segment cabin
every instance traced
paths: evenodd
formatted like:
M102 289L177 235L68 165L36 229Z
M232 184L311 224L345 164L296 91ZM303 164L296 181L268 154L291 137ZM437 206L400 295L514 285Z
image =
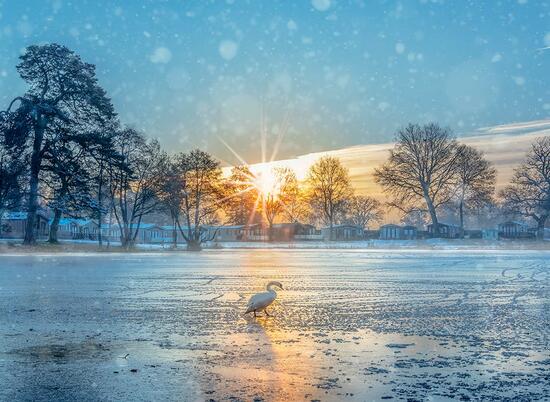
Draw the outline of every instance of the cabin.
M380 235L380 230L366 229L363 233L364 239L369 240L378 239Z
M379 230L379 239L386 240L394 240L401 239L402 233L402 229L399 225L393 224L385 224L387 225L382 225Z
M98 224L91 220L87 219L61 218L58 225L58 239L79 239L96 240L98 236L99 230ZM50 219L50 226L52 222Z
M310 224L294 223L295 227L294 232L294 240L303 240L307 241L314 240L323 240L322 231L317 229L312 225Z
M529 231L528 225L522 222L514 221L508 221L498 224L498 231L499 237L506 239L522 239L531 238L535 236Z
M324 240L343 241L362 240L364 237L364 230L362 227L354 225L341 224L339 225L334 225L332 229L332 237L330 227L325 227L321 229L322 235Z
M485 229L483 230L482 231L482 239L487 240L499 240L499 231L496 229Z
M155 224L141 223L137 232L135 243L162 243L163 239L164 233L161 227ZM102 239L106 241L114 241L118 242L121 241L121 236L122 230L118 223L113 224L101 224ZM137 224L131 224L130 227L134 233L138 226Z
M320 238L314 226L296 222L294 223L281 223L273 224L272 229L272 241L288 242L296 240L314 240ZM269 239L269 227L265 227L264 230Z
M27 216L27 212L7 212L2 215L0 223L0 238L16 239L20 239L24 238ZM37 216L34 228L36 237L39 239L48 237L49 233L49 221L47 213L45 211L39 210L37 212Z
M415 226L409 225L402 226L394 224L387 224L381 226L379 230L379 239L386 240L412 240L417 238L418 232L417 228Z
M439 235L437 235L433 224L429 224L427 227L429 236L432 237L447 238L451 239L460 237L460 227L457 225L446 223L439 223Z

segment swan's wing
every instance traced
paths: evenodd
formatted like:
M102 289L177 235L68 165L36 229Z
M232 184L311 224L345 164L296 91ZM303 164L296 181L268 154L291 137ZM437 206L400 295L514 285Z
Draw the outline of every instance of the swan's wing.
M271 292L264 292L253 295L249 300L245 314L256 310L256 311L264 309L271 304L274 300L276 296Z

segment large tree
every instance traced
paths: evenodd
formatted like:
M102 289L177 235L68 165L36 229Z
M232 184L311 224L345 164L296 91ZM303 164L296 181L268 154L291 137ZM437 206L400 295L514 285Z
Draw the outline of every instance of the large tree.
M58 131L49 129L53 123L60 120L69 125L89 127L113 118L114 110L110 100L103 89L99 86L95 74L95 67L91 64L83 62L80 57L66 47L55 44L29 46L21 56L17 69L22 79L26 81L29 87L27 93L12 100L7 110L9 114L14 106L18 104L17 112L25 122L25 130L18 131L28 137L30 152L30 168L28 212L24 242L29 245L36 241L34 229L38 205L39 183L43 157L54 143L58 141Z
M439 224L437 214L438 208L451 201L456 191L457 150L457 143L450 130L433 123L422 126L415 124L410 124L397 132L395 146L390 152L389 160L380 168L375 170L375 180L394 199L387 204L407 213L417 210L427 210L434 228L435 234L439 235Z
M343 213L346 203L353 194L348 171L341 163L339 159L331 156L325 156L316 161L309 169L307 178L308 190L308 199L313 208L321 211L323 221L329 226L330 232L330 240L333 240L333 227L337 216Z
M217 222L217 214L220 208L225 193L223 188L222 173L219 162L206 152L196 149L188 153L177 154L175 158L176 172L175 177L178 178L178 183L173 190L179 192L174 199L181 202L180 213L174 217L179 230L187 245L187 249L191 251L201 251L203 243L214 239L215 234L206 230L205 226Z
M114 142L115 148L121 158L122 163L109 166L109 185L112 201L112 210L121 232L121 240L122 246L128 249L134 247L143 217L157 210L160 206L162 190L161 184L169 159L156 140L146 140L142 134L131 128L126 128L117 135Z
M379 221L382 215L380 202L373 198L368 196L353 196L347 203L345 213L345 220L349 223L366 229L371 222Z
M547 220L550 215L550 137L538 138L533 144L530 151L527 155L525 160L520 166L515 169L510 185L505 188L500 194L504 201L504 210L508 213L534 219L537 224L537 238L543 238L545 225Z
M485 158L483 153L465 144L460 144L457 148L457 157L456 161L457 169L457 199L461 237L464 237L464 218L466 210L478 210L492 203L495 188L496 174L496 169Z

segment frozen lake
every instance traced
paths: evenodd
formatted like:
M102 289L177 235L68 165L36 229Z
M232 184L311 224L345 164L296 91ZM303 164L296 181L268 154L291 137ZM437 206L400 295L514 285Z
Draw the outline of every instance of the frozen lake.
M331 401L404 400L541 400L549 395L550 251L497 251L211 250L197 253L0 256L0 400L198 400L276 400L327 400ZM286 287L271 310L275 317L251 319L242 316L248 297L276 278Z

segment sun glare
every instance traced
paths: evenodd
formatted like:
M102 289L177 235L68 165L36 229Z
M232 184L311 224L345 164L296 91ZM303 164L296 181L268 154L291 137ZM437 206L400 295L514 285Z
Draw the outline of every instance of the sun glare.
M265 196L270 195L274 195L278 192L277 185L277 179L273 169L268 166L265 166L258 172L254 180L254 184L261 194Z

